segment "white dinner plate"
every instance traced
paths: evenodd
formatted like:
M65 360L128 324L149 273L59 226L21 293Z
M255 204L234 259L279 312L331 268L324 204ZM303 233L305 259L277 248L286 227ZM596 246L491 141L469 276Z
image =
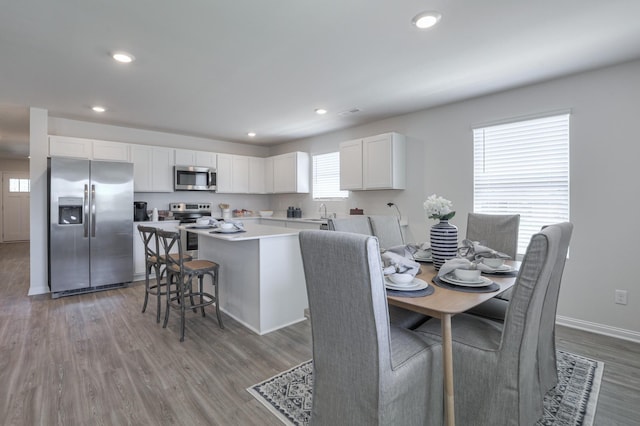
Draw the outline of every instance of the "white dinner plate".
M387 289L395 290L400 291L414 291L421 290L428 287L429 284L422 279L416 278L407 285L397 285L392 282L385 275L385 285Z
M243 231L244 230L236 229L237 228L230 229L226 229L218 228L213 230L215 231L213 232L222 233L235 233Z
M452 272L439 277L442 280L447 283L460 286L473 287L482 287L490 285L493 281L485 277L481 276L479 281L471 282L460 280L455 277Z
M492 274L509 273L510 273L516 270L510 265L509 265L504 264L492 271L482 271L484 272Z

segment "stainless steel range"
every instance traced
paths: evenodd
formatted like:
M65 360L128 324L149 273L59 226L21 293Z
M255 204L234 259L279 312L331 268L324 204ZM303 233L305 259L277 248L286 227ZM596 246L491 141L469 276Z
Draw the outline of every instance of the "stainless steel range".
M196 223L197 219L206 216L211 216L211 203L192 203L177 202L169 204L169 210L173 213L173 217L182 224ZM183 250L194 257L194 259L197 258L198 242L198 238L197 234L181 230L181 239Z

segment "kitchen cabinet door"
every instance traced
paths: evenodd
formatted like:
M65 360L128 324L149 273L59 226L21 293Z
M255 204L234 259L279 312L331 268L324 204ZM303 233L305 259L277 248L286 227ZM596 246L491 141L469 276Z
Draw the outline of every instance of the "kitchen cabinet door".
M362 147L363 153L363 189L405 189L406 185L406 155L405 140L404 136L396 133L388 133L380 135L364 138Z
M156 147L143 145L131 145L131 161L134 165L134 192L173 192L173 174L174 150L169 148Z
M232 158L232 193L249 193L249 158L245 156L241 156L234 155Z
M215 169L217 168L217 153L204 151L195 151L195 165L199 167L205 167Z
M93 140L92 155L93 160L118 161L129 162L129 144L116 142Z
M274 166L273 157L269 157L264 159L264 175L265 189L265 193L269 194L274 193Z
M63 157L67 157L87 159L92 159L92 153L93 141L88 139L60 136L49 136L49 155L52 157L58 156Z
M233 176L232 173L233 169L232 156L227 154L218 154L217 181L217 193L231 193L233 188L232 184L232 180Z
M368 190L391 189L406 189L406 155L405 136L393 132L345 142L340 144L340 189L345 190Z
M358 190L363 189L363 168L362 145L362 140L358 139L341 143L339 147L340 157L340 190Z
M273 177L274 193L309 193L309 154L301 152L293 152L273 157Z
M256 194L265 194L265 159L257 157L249 157L249 193Z
M191 150L179 149L175 149L175 165L180 166L192 166L196 165L196 151Z

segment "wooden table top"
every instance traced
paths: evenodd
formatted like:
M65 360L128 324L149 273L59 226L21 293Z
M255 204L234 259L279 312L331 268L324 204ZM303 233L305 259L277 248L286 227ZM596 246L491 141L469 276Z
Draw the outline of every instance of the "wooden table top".
M465 292L447 289L437 286L432 281L437 272L432 264L421 263L421 273L415 276L425 281L434 287L434 293L427 296L414 298L391 296L387 296L387 299L390 304L438 318L443 314L450 314L452 315L464 312L494 297L498 294L512 287L515 284L516 276L487 275L485 276L500 285L500 290L487 293ZM510 261L506 263L519 268L520 262Z

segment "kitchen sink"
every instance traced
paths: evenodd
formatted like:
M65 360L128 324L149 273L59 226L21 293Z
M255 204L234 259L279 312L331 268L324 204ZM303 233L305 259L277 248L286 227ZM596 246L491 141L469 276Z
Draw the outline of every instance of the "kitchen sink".
M307 220L312 221L323 222L327 221L327 219L317 218L308 218L304 220Z

